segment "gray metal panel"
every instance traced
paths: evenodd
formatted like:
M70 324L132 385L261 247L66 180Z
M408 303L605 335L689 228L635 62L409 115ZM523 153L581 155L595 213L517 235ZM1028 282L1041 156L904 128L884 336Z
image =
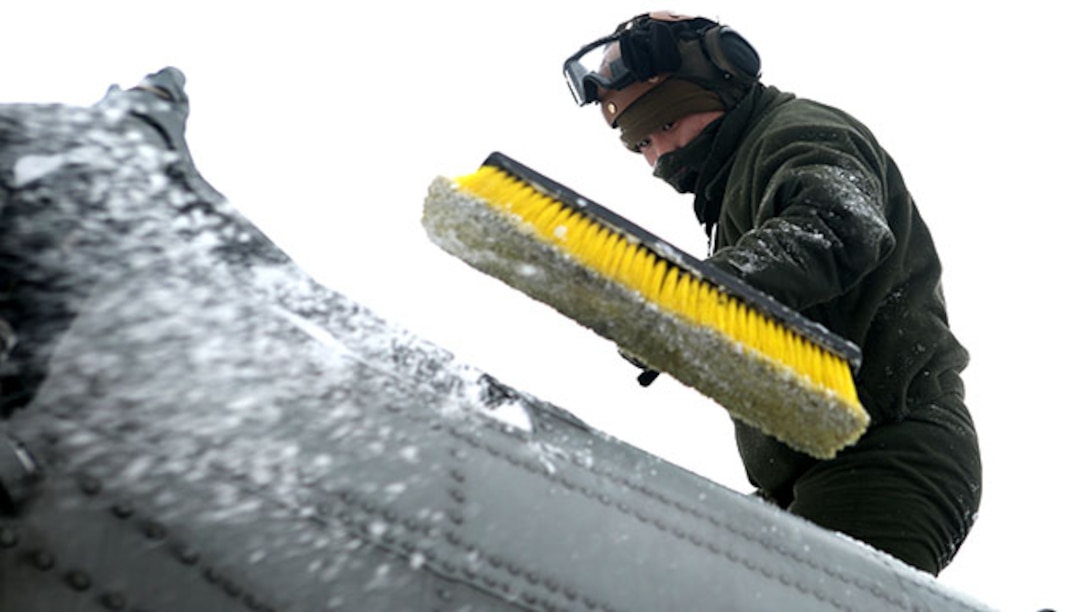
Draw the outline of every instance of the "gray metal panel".
M976 610L984 607L885 555L722 487L591 429L561 409L508 388L440 349L313 282L210 189L192 187L199 175L179 163L133 115L152 99L121 95L94 109L0 105L0 282L13 289L0 308L21 342L4 367L3 399L12 407L15 387L23 404L1 424L0 442L18 440L34 457L36 467L0 455L0 487L11 497L0 510L0 610L499 610L803 609L808 610Z

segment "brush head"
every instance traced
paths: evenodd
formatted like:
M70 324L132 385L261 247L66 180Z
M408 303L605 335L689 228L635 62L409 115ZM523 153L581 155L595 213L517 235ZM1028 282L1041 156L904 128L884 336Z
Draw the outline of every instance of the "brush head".
M694 258L594 202L500 154L492 154L478 172L456 181L440 177L433 181L425 201L423 223L431 240L454 256L542 302L610 340L651 367L667 373L722 405L734 416L798 450L819 458L829 458L861 436L870 420L858 401L849 367L860 363L860 350L735 278Z

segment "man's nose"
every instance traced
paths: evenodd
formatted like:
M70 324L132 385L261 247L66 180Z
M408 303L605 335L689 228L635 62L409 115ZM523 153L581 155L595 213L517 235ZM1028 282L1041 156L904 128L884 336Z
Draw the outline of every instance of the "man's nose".
M645 147L640 151L650 166L654 166L659 156L655 149L656 148L652 145Z
M651 166L655 165L658 158L677 149L677 144L674 139L667 137L667 135L654 135L649 138L650 144L642 150L644 157Z

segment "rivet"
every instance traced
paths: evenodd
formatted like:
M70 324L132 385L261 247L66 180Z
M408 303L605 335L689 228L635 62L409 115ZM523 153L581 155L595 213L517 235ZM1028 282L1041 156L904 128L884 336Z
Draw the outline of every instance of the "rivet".
M49 552L39 550L30 554L30 561L34 567L43 571L47 571L53 568L55 564L55 558Z
M212 584L217 584L221 581L221 577L218 573L214 568L208 567L204 573L205 578Z
M192 565L196 564L200 556L196 549L188 545L179 543L180 544L175 545L173 550L175 557L185 565Z
M101 604L106 608L110 610L123 610L125 607L127 602L124 596L118 593L109 592L102 595L100 599Z
M14 548L18 543L18 535L14 530L7 527L0 527L0 548Z
M609 102L607 105L607 110L609 115L615 114L617 109L617 105L613 102Z
M91 584L91 578L85 573L77 570L68 573L65 578L65 580L69 586L78 591L84 591L90 588Z
M111 511L114 516L120 519L126 519L132 516L134 513L133 507L125 503L119 503L112 506Z
M222 587L229 597L236 598L241 595L242 591L241 587L235 583L229 580L223 580Z
M143 526L143 533L147 538L155 540L163 540L166 536L166 529L162 524L152 521L148 521Z

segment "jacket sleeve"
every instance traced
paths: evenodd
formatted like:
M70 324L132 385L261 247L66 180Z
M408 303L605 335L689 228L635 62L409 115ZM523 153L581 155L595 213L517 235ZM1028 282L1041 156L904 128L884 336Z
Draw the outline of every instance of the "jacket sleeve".
M753 148L754 161L744 165L748 189L739 190L727 189L720 222L732 228L736 236L730 245L719 248L708 261L740 277L794 309L802 310L845 294L892 252L896 240L884 215L885 189L882 178L882 156L875 146L848 127L818 130L815 139L810 130L783 130L765 138ZM727 201L746 191L746 202Z

